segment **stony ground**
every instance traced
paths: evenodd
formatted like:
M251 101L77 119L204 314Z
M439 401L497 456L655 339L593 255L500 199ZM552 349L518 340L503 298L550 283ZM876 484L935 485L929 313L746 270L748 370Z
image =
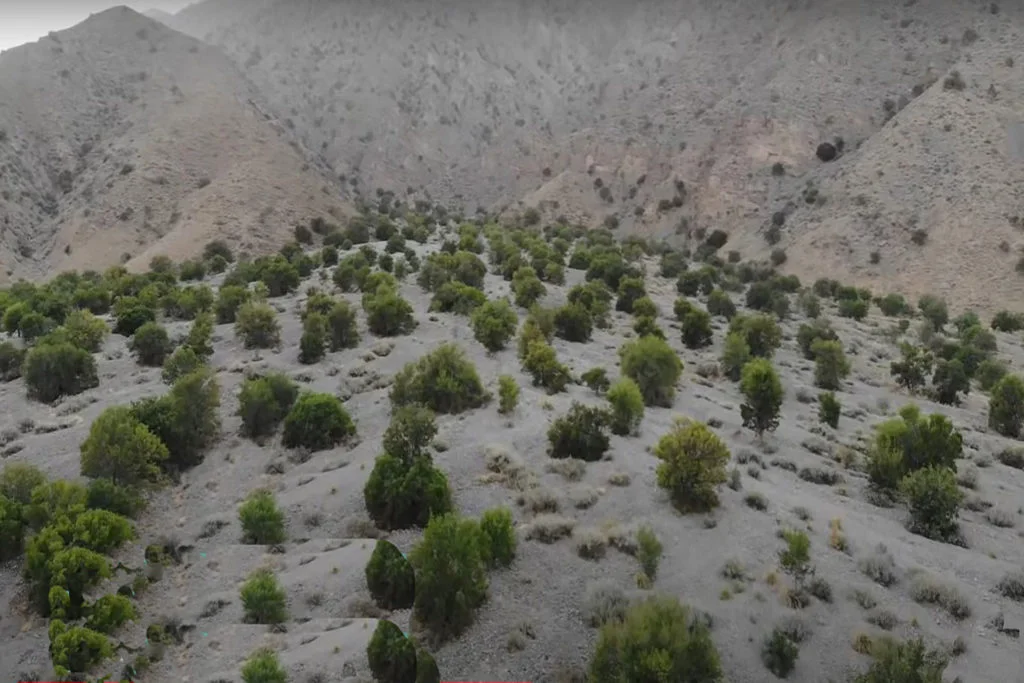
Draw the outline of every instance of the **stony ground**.
M957 464L977 503L960 515L967 548L930 541L905 530L905 510L871 505L858 464L871 427L911 401L889 379L888 364L897 354L890 331L897 321L873 314L860 324L831 315L854 367L839 396L845 408L837 432L818 424L812 364L801 357L794 338L800 314L783 323L787 338L775 361L787 393L780 428L760 442L741 426L738 387L701 369L716 362L725 330L719 322L713 347L694 352L683 347L670 316L675 283L657 276L656 262L646 263L648 288L663 313L660 322L686 366L673 409L648 409L638 437L613 437L610 457L574 471L559 469L546 454L546 427L575 401L598 404L601 400L583 385L551 397L532 387L512 348L489 356L473 338L464 317L427 313L429 297L412 281L401 292L414 305L419 326L413 335L384 340L365 334L360 348L332 354L311 367L296 361L304 293L273 299L282 325L281 351L246 352L229 325L217 327L213 360L222 389L220 442L180 484L156 494L140 523L140 538L117 555L125 564L141 567L146 544L169 539L183 551L183 563L168 568L139 600L142 618L119 637L132 647L143 647L145 624L169 615L188 627L183 646L173 647L143 681L239 681L239 664L261 643L276 646L293 682L366 680L365 645L378 617L386 617L408 629L408 613L382 615L369 603L362 571L376 535L363 510L362 490L389 419L388 385L395 372L447 340L465 349L492 390L499 374L512 374L523 388L519 409L510 419L498 415L494 404L457 417L441 417L434 459L449 476L458 510L470 516L497 505L510 506L520 527L518 556L510 569L491 573L489 597L469 632L435 652L443 679L565 681L589 659L597 632L586 623L587 595L598 587L635 592L636 560L610 546L600 559L581 559L576 548L581 539L623 539L643 523L653 527L666 549L653 590L677 596L713 617L713 635L731 683L769 681L759 656L762 639L781 619L800 619L811 633L790 680L802 683L842 681L868 661L852 647L857 636L883 633L871 624L890 616L893 635L922 635L935 646L962 639L967 648L946 670L966 681L1023 681L1021 643L996 629L991 620L1001 613L1007 628L1024 624L1024 606L1001 598L992 588L1005 573L1024 565L1020 529L1024 473L992 459L1011 443L986 429L986 396L973 392L958 409L917 400L924 411L946 413L964 433L966 460ZM5 462L32 462L56 477L77 477L80 445L93 419L106 408L164 392L159 370L136 366L122 337L111 336L99 355L100 387L50 407L27 402L22 381L0 385ZM299 458L272 440L263 447L239 436L236 392L247 372L283 370L307 388L341 396L360 431L357 443ZM655 484L656 458L647 451L681 415L707 421L727 444L741 473L741 490L721 487L721 507L708 516L679 516ZM4 674L47 676L46 625L25 613L17 562L0 573L0 660ZM776 531L790 526L808 530L817 574L831 585L834 599L795 612L782 603ZM273 566L290 598L287 634L242 624L237 587L253 567ZM251 490L270 486L287 515L289 540L281 554L243 545L235 507ZM617 375L617 350L631 334L631 318L613 313L613 324L584 345L555 340L559 357L577 375L598 365ZM909 589L923 577L954 587L970 603L971 617L958 622L937 607L915 603ZM536 519L534 498L553 497L560 513L576 526L571 537L549 544L526 539L525 527ZM488 469L488 457L503 453L523 463L542 483L520 506L519 494ZM877 553L880 543L893 555L900 581L886 589L861 572L859 563ZM1000 355L1019 369L1024 360L1020 338L998 334ZM799 475L801 468L819 468L839 474L833 486L814 484ZM583 273L570 270L565 287L550 287L544 305L557 305ZM830 548L830 525L840 524L849 546L845 552ZM491 299L508 293L508 283L489 274L485 289ZM404 531L389 538L404 551L411 549L420 532ZM730 560L742 567L745 579L726 580L721 571ZM326 270L304 282L332 289ZM765 509L755 509L746 500L752 493L764 496ZM1004 513L1003 527L991 524L992 510ZM188 323L170 323L171 333L184 333ZM360 295L341 294L357 305Z

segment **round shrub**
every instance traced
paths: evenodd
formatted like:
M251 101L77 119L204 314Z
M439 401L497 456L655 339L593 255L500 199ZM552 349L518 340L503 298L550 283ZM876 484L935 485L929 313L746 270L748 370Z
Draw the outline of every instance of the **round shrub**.
M296 384L283 374L273 373L262 377L247 380L243 383L239 397L239 415L242 420L242 430L245 435L255 438L272 434L291 409L297 399L299 390Z
M627 377L622 377L608 388L606 396L610 406L609 420L611 430L615 435L626 436L637 433L645 411L643 396L637 384L631 379Z
M518 325L518 316L506 299L501 299L497 301L488 301L476 309L471 315L471 325L476 339L490 351L494 352L504 349L514 334Z
M88 311L74 310L68 316L63 323L64 339L75 346L91 353L98 352L108 332L108 328L104 322Z
M115 306L115 320L114 333L124 336L130 336L146 323L156 322L156 313L152 308L137 302Z
M673 597L652 597L630 607L622 621L613 620L602 626L589 668L589 683L633 683L652 681L673 681L681 683L718 683L723 680L719 658L706 623L694 617L692 612Z
M99 633L111 634L126 623L135 619L137 615L133 604L130 599L124 596L115 594L108 594L97 599L89 608L89 615L85 626Z
M664 340L652 336L648 336L625 344L620 350L620 367L622 374L634 380L641 391L647 406L671 407L675 393L675 388L683 369L683 364L672 349Z
M28 391L29 397L44 403L52 403L62 396L75 395L99 385L94 357L87 352L68 343L59 344L37 346L26 354L22 372Z
M288 617L286 605L287 597L276 576L270 569L262 568L251 572L239 591L245 615L245 623L254 624L276 624L285 622Z
M554 348L542 340L530 342L522 364L524 369L531 375L534 386L543 387L550 395L564 391L571 378L568 368L559 362Z
M840 342L817 339L810 348L815 360L815 384L820 388L828 390L840 390L842 380L849 375L851 368Z
M428 447L437 433L437 428L434 413L424 406L413 404L399 407L394 411L390 423L383 436L382 444L384 452L409 463L415 458L429 455Z
M204 365L204 361L199 357L191 347L187 346L181 346L174 351L164 362L162 370L162 380L167 384L172 384L180 378L198 369Z
M243 683L288 683L288 675L281 665L277 655L271 648L261 648L253 653L245 662L241 669Z
M414 330L416 326L412 306L394 290L387 287L383 287L367 300L363 300L367 316L367 325L371 332L378 336L388 337L407 334Z
M51 661L58 676L65 680L72 673L79 673L87 671L114 655L114 644L103 634L82 626L68 626L62 621L55 619L50 622L49 631Z
M759 314L755 315L738 315L730 321L729 334L735 332L740 334L746 342L751 355L760 358L770 358L781 343L781 330L773 317L766 315Z
M616 302L616 310L627 313L633 313L633 309L634 303L647 295L643 279L638 277L623 277L620 281L617 289L618 295Z
M413 615L417 622L423 625L440 641L459 635L472 623L475 611L487 598L487 580L480 545L480 531L477 523L451 514L434 516L425 528L422 540L413 549L410 559L416 572L416 592Z
M171 351L173 346L165 328L157 323L149 322L140 327L131 338L128 345L129 349L135 356L138 363L143 366L154 367L162 366L167 356Z
M319 313L311 313L304 318L303 325L303 333L300 340L299 362L303 364L314 364L318 362L324 357L326 346L328 342L328 327L326 317Z
M948 308L944 300L933 295L923 295L918 302L918 308L924 318L932 323L932 324L937 331L941 331L949 319Z
M239 508L238 513L243 532L243 542L248 544L263 545L273 545L283 543L286 539L284 514L280 510L272 493L267 490L258 490L250 493Z
M280 345L280 329L275 310L270 306L264 303L249 302L242 305L237 312L235 327L236 335L241 338L246 349L269 349Z
M288 448L303 448L313 451L325 450L333 447L356 434L356 427L340 400L333 395L318 393L305 393L298 398L284 420L283 445Z
M383 610L398 610L412 607L415 594L415 575L411 564L391 541L378 540L365 569L365 576L368 588L375 603Z
M980 363L975 373L975 377L982 391L991 391L996 384L1008 374L1010 368L1003 362L996 359L986 359Z
M151 485L161 481L161 466L169 457L167 448L162 441L151 433L149 429L138 421L128 407L115 406L105 410L91 425L89 435L81 445L81 472L84 476L109 479L116 484L131 486Z
M960 394L967 394L970 390L970 379L963 365L959 360L939 360L936 364L932 380L933 386L933 394L936 401L945 405L959 405L961 400Z
M718 506L717 487L726 481L726 465L730 457L727 447L709 427L702 423L682 419L677 421L670 432L661 437L654 450L656 457L662 461L657 467L657 479L659 486L667 490L674 506L681 512L703 512Z
M555 420L548 431L549 448L547 453L554 458L573 458L585 461L599 461L609 448L609 438L605 432L608 422L608 415L606 411L574 402L567 414Z
M145 502L135 489L121 486L107 479L94 479L88 483L86 504L89 509L100 510L106 510L128 518L135 517L145 506Z
M1004 436L1019 439L1024 421L1024 380L1015 375L1008 375L997 383L991 392L988 420L989 428Z
M902 493L906 496L911 517L909 526L913 532L935 540L951 540L957 535L957 517L963 494L958 487L954 471L945 467L927 467L912 472L903 479L900 486Z
M464 315L469 315L477 308L487 302L487 297L481 290L457 281L451 281L440 286L435 292L430 305L430 311L449 312Z
M415 646L393 622L381 619L378 624L367 646L367 658L373 678L377 683L412 683L416 680L417 654Z
M358 346L360 339L356 319L356 313L347 301L338 301L333 306L327 316L327 321L330 332L329 348L333 352Z
M588 308L581 303L570 303L557 310L554 317L555 335L570 342L588 342L591 337L593 325L592 316Z
M395 376L390 395L393 406L400 406L416 403L423 404L439 414L456 414L484 405L488 399L475 368L458 346L449 343L441 346L413 363L408 364Z
M245 287L234 285L225 285L220 288L214 308L217 322L221 324L234 323L236 319L237 313L241 306L249 301L251 296L250 292Z
M546 287L537 275L533 268L524 265L516 271L512 281L512 290L515 296L515 305L524 308L529 308L547 293Z
M730 321L736 314L736 307L734 303L727 293L720 289L714 289L708 296L707 307L707 311L710 315L723 317Z
M517 539L513 520L511 512L505 508L493 508L485 511L481 516L479 524L480 532L481 554L485 564L492 568L509 566L515 558L517 543Z
M368 514L378 527L388 530L425 526L432 516L446 513L452 509L451 494L446 475L434 466L428 457L419 457L409 463L396 456L385 453L376 458L375 464L364 488L364 501Z
M632 313L635 317L644 317L657 318L659 314L659 308L650 297L645 295L633 302Z
M798 330L797 337L797 341L803 355L808 360L815 360L815 354L812 349L814 343L820 340L829 341L839 341L839 337L826 320L816 320L809 324L801 324Z
M750 361L751 357L750 349L744 336L736 331L727 335L724 342L720 365L723 374L733 381L740 381L743 367Z
M746 400L741 407L743 425L753 430L760 436L765 431L773 431L777 428L784 392L776 372L768 359L756 358L745 365L741 374L741 390Z
M683 343L687 348L694 349L706 347L712 343L713 334L711 324L711 314L702 310L693 307L681 320L680 325Z
M4 466L0 474L0 495L4 496L20 506L28 505L31 501L31 496L33 489L46 483L46 476L35 466L25 463L12 462Z

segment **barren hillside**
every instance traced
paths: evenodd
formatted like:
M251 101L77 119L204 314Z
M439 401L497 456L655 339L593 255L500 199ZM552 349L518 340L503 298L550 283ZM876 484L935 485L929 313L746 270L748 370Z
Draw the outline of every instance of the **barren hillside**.
M76 27L0 54L0 247L1 279L52 273L55 269L100 268L125 261L145 265L154 254L165 254L179 259L192 254L211 238L226 237L242 251L263 251L284 242L296 223L317 215L342 214L344 207L330 179L318 171L275 120L257 105L258 96L242 75L219 51L122 7L95 15Z
M807 278L841 272L882 291L896 285L913 293L937 288L959 305L1011 304L1024 294L1010 257L997 252L1002 239L1012 242L1007 216L1020 215L1022 161L1011 156L1010 130L1020 121L1022 65L1009 66L1022 26L1021 7L1013 3L928 1L902 3L822 1L636 2L473 2L399 3L382 12L377 2L207 0L174 16L173 26L223 47L259 86L282 118L345 179L368 192L380 187L402 193L411 188L474 210L479 206L539 207L551 217L561 214L592 224L613 216L626 230L665 236L721 227L733 234L747 256L768 255L763 236L774 213L802 205L805 183L819 185L825 206L795 212L782 232L781 247L797 246L789 268ZM814 155L820 142L843 138L847 154L825 166ZM907 242L915 220L934 237L923 254ZM943 92L941 82L954 67L965 75L965 91ZM968 256L950 268L935 251ZM870 264L872 250L886 252L880 264ZM921 92L927 100L901 112ZM770 171L777 161L786 169L781 178Z

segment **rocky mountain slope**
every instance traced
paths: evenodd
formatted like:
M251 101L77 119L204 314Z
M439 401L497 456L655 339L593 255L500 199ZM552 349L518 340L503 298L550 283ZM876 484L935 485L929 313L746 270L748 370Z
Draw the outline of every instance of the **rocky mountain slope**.
M171 25L223 48L247 72L281 118L346 181L361 188L422 192L466 207L533 207L593 224L608 220L627 230L666 237L723 227L747 257L769 254L764 238L774 214L786 217L778 248L791 248L789 269L807 278L838 273L880 290L939 291L957 304L986 307L1020 301L1024 286L1014 272L1022 188L1020 89L1023 65L1012 61L1024 16L1018 4L940 0L870 3L730 0L726 2L647 0L636 3L598 1L400 3L383 12L375 1L206 0L175 15ZM814 156L818 144L842 137L845 153L829 165ZM962 74L964 89L947 89L943 82L954 68ZM910 242L918 228L932 236L922 249ZM809 182L818 193L805 196Z
M306 222L314 215L342 217L346 209L336 186L307 157L278 122L258 104L259 95L221 52L123 7L96 14L80 25L0 54L0 264L0 279L39 275L69 268L100 268L126 261L144 266L157 253L180 259L191 254L212 238L227 238L241 251L261 252L281 244L297 222Z

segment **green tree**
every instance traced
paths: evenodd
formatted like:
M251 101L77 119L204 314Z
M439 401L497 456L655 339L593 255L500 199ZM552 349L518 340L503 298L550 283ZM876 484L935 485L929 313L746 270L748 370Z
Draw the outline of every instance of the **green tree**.
M949 540L955 537L958 529L957 518L963 495L957 485L954 473L950 468L930 466L910 472L901 483L901 491L906 496L911 516L910 528L913 532L935 540Z
M319 313L311 313L304 318L303 325L303 333L300 340L299 362L303 364L315 364L323 358L328 341L328 326L326 317Z
M393 412L390 423L383 436L383 451L410 464L416 458L429 455L429 446L438 432L434 413L429 409L417 403L398 407Z
M187 346L180 346L166 359L163 365L161 376L163 381L167 384L172 384L183 376L195 371L204 365L203 359L199 357L191 347Z
M620 367L622 374L634 380L644 396L646 406L671 407L674 399L675 388L683 369L683 363L665 341L656 337L648 336L626 343L620 350Z
M237 313L242 305L249 302L251 296L249 291L244 287L236 285L224 285L219 290L217 299L214 308L216 318L218 323L223 324L234 323L236 320Z
M763 314L754 315L737 315L730 321L729 333L737 332L744 338L752 356L760 358L771 358L781 343L781 331L776 321L772 316Z
M706 424L681 419L676 421L671 431L661 437L654 449L655 456L662 461L657 467L657 479L659 486L667 490L674 506L681 512L703 512L718 506L716 488L726 481L726 465L730 457L727 447Z
M970 393L970 379L962 363L958 360L939 360L936 365L934 374L932 379L935 399L940 403L946 405L959 405L961 401L961 394Z
M365 575L367 586L374 601L381 609L390 610L408 609L412 607L415 594L415 577L412 565L392 542L384 540L378 540L365 569Z
M81 472L84 476L109 479L116 484L131 486L155 485L161 481L161 467L169 456L167 448L148 428L138 421L129 408L116 406L106 409L92 424L87 438L81 445Z
M495 301L488 301L476 309L471 315L471 324L475 337L488 351L496 352L505 348L508 342L514 336L518 323L518 316L506 299L502 299Z
M910 392L915 393L925 385L933 364L933 358L931 353L905 343L901 345L901 360L892 362L890 366L890 373L896 380L899 385Z
M776 371L767 359L759 358L750 361L743 369L741 376L741 389L746 402L740 407L744 427L752 429L760 437L767 431L773 431L777 428L784 392Z
M918 302L918 308L924 318L932 323L937 331L941 331L949 319L947 304L944 300L933 295L925 295L920 298Z
M367 646L367 658L374 680L378 683L412 683L416 680L417 652L414 643L393 623L387 620L380 620Z
M248 544L261 545L274 545L282 543L286 540L285 519L283 512L278 508L275 498L271 491L260 489L250 493L239 508L238 513L243 532L243 541Z
M610 427L612 432L617 435L626 436L637 433L644 416L645 409L642 392L634 381L627 377L622 377L608 388L606 396L610 406Z
M517 543L516 533L511 512L506 508L492 508L484 511L479 521L482 559L490 567L508 567L515 558Z
M414 330L417 324L413 315L412 307L396 290L389 287L381 287L368 299L364 298L364 308L367 314L367 324L370 331L377 336L387 337L398 336L408 334Z
M90 353L95 353L99 351L108 333L108 329L104 321L87 311L79 310L73 310L65 320L62 327L64 331L66 340L73 345Z
M453 344L444 344L415 362L408 364L395 376L389 396L394 407L416 403L424 404L438 414L457 414L484 405L489 398L483 387L475 367L460 348Z
M153 322L149 322L139 327L131 338L128 345L130 350L135 356L140 365L155 367L162 366L166 357L171 351L173 347L165 328Z
M286 605L287 596L273 571L267 568L259 568L250 573L240 590L240 594L247 624L275 624L282 623L287 620L288 616Z
M246 349L269 349L280 345L280 327L274 309L265 303L249 302L242 305L237 312L235 326L236 335L242 340Z
M411 464L386 452L376 458L374 466L364 487L364 501L368 514L378 527L388 530L401 529L426 525L433 516L450 512L452 508L451 492L445 474L434 466L429 457L423 456L414 459Z
M308 392L299 396L284 420L284 428L282 442L286 448L304 448L314 451L326 450L335 446L356 434L356 427L340 400L334 395Z
M643 279L639 277L624 277L619 281L618 290L618 297L616 303L616 310L627 313L633 313L633 309L634 303L647 295Z
M820 388L832 391L840 389L843 380L849 375L851 368L840 342L819 339L813 342L811 350L815 360L815 384Z
M1007 375L992 388L989 404L988 426L999 434L1012 438L1019 438L1024 424L1024 380L1015 375Z
M502 375L498 377L499 387L499 402L498 413L504 415L508 415L514 412L517 406L520 390L514 378L508 375Z
M26 384L30 398L46 403L52 403L62 396L75 395L99 385L95 360L91 354L68 343L36 346L26 354L21 372Z
M691 349L696 349L706 347L712 343L713 335L711 324L711 315L703 310L694 308L682 318L680 325L684 345Z
M834 429L838 429L838 424L841 414L841 404L832 391L819 393L819 410L818 414L819 420Z
M327 320L330 331L330 350L334 352L358 346L360 339L356 319L356 313L347 301L337 301L333 306L327 316Z
M721 357L720 364L723 374L733 381L739 381L743 368L751 359L750 348L744 336L737 332L732 332L726 336Z
M593 325L593 320L590 310L580 302L567 304L556 311L554 321L557 336L568 341L584 343L590 341Z
M569 411L564 415L554 421L548 431L549 448L547 453L554 458L574 458L585 461L596 461L601 459L609 447L609 440L605 431L608 421L608 415L606 411L574 402Z
M285 375L278 373L273 373L244 381L239 395L239 409L238 414L242 420L242 432L253 439L272 434L291 409L298 397L299 391L298 386Z

